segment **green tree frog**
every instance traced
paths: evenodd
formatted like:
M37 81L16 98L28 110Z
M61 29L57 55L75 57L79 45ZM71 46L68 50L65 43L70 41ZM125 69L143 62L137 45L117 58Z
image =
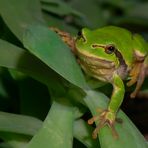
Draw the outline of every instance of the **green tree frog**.
M116 119L116 115L124 97L125 89L124 85L123 80L128 80L127 85L128 87L136 83L136 89L130 94L131 98L134 98L139 90L144 80L145 76L145 70L147 66L148 60L147 55L148 51L147 47L148 47L146 42L141 36L137 34L133 34L129 31L125 29L119 27L113 26L109 26L101 28L94 30L90 30L86 28L82 29L82 30L75 39L69 36L69 34L57 31L61 36L64 41L70 46L78 58L81 66L84 71L87 74L97 79L102 81L111 83L113 85L113 89L110 101L108 107L102 111L101 115L93 117L87 122L90 124L94 124L92 123L99 119L99 123L93 133L93 137L96 138L99 130L101 128L105 125L108 125L112 130L113 135L117 137L118 135L114 127Z

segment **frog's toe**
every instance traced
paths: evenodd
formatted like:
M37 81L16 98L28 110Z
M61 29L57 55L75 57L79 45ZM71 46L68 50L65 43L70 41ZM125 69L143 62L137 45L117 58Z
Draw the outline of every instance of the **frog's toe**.
M96 121L99 121L99 123L95 129L92 134L93 138L96 139L97 137L97 135L100 129L106 125L107 125L111 128L113 136L113 137L117 139L118 138L118 134L116 130L115 129L115 123L116 121L120 123L122 123L122 120L118 118L115 118L116 115L114 115L116 114L110 111L106 110L102 112L101 115L95 116L88 120L88 124L92 124Z

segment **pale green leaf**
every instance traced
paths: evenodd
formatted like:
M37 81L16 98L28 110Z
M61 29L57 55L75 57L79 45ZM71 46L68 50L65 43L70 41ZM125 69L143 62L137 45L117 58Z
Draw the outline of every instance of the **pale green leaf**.
M44 122L42 127L39 131L33 138L27 146L26 148L42 148L40 147L46 148L50 148L48 147L55 148L70 148L72 147L73 137L73 128L74 114L74 110L72 107L62 104L56 103L58 102L53 102L52 106Z
M34 135L40 127L41 127L42 123L41 121L33 117L26 116L22 115L12 114L13 113L0 112L0 131L7 132L21 133L23 134Z

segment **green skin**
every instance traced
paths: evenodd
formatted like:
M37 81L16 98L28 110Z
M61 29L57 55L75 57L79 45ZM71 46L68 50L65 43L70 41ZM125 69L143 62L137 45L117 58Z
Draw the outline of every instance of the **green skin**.
M79 59L81 66L86 73L91 76L97 79L102 81L111 83L113 86L113 91L110 102L107 109L101 112L99 119L99 124L93 133L93 137L96 138L99 129L103 127L106 123L110 127L111 127L113 135L118 138L118 135L114 127L114 125L116 118L116 114L123 100L125 91L123 80L130 80L127 84L129 86L134 85L132 84L137 83L135 91L131 95L131 97L135 97L136 94L139 90L144 80L145 74L145 69L147 66L147 60L148 62L147 55L148 51L147 50L147 44L141 36L136 34L134 36L132 33L125 29L113 26L106 27L94 30L90 30L86 28L82 29L81 34L76 38L75 43L76 53ZM99 117L94 117L89 120L89 124L92 124Z

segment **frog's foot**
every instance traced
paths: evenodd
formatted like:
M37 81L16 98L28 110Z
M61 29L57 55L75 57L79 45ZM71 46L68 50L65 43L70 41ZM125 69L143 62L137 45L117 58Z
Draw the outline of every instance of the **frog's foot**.
M101 114L102 115L95 116L88 120L88 124L92 124L96 121L97 121L98 119L99 123L95 129L92 134L93 138L96 139L97 137L97 135L100 129L106 125L107 125L111 128L113 136L113 137L117 139L118 138L118 134L116 130L115 131L115 126L114 126L116 121L120 123L122 122L120 118L119 120L118 117L116 120L116 114L108 110L104 110Z

